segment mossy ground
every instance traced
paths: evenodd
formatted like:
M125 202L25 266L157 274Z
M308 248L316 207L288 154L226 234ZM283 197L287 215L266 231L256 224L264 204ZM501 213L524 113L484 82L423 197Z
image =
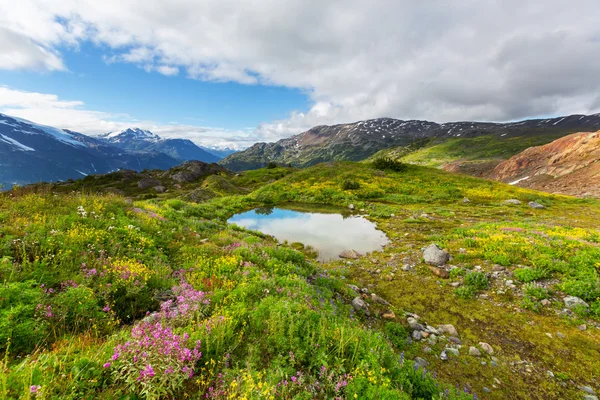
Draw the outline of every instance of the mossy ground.
M410 359L417 356L427 360L440 381L476 392L480 398L549 399L582 398L577 384L600 388L600 330L596 328L599 311L598 289L600 204L596 201L557 196L415 166L402 173L375 170L367 164L332 163L301 170L273 168L214 178L203 183L218 196L198 205L172 197L130 203L121 196L72 193L54 194L47 186L41 194L25 188L0 197L2 304L2 323L15 329L38 324L28 337L13 338L0 383L6 397L31 397L29 386L40 384L46 398L123 398L126 392L102 366L116 344L128 338L130 328L122 323L157 307L155 296L177 282L175 271L191 268L188 279L197 288L209 292L212 300L209 314L183 328L207 345L198 379L187 383L185 390L191 397L204 395L220 372L225 378L227 396L268 399L280 382L299 370L306 378L301 391L282 398L311 398L306 389L323 364L339 373L353 371L358 378L345 391L347 397L372 398L432 397L438 388L428 375L424 378L396 365L400 350ZM376 252L354 261L336 261L321 265L287 246L279 246L270 238L223 224L236 211L288 202L298 202L348 207L349 203L379 225L392 241L382 252ZM398 324L405 324L402 312L414 312L431 325L454 323L464 344L459 357L443 362L438 357L443 345L429 345L433 351L426 354L424 341L407 346L401 325L387 325L378 317L351 319L348 304L353 295L344 283L366 286L392 303ZM455 257L449 263L461 269L492 273L493 265L503 265L507 270L472 298L460 298L449 283L463 281L463 274L454 272L448 280L438 278L421 261L421 248L433 242L445 248ZM81 262L105 268L98 258L100 250L146 278L143 288L122 281L126 291L106 290L107 278L89 278L89 267L82 269ZM519 269L517 275L550 289L551 306L541 306L539 299L523 295L524 284L512 274ZM72 280L85 290L88 307L73 314L65 307L73 290L62 285ZM562 313L564 292L586 298L592 310ZM493 345L498 366L491 366L491 357L470 357L465 349L481 341ZM39 316L38 302L64 311L60 321ZM534 200L546 206L540 211L528 207L527 202ZM109 301L113 310L106 316L99 308ZM518 198L522 205L504 205L504 199ZM47 294L39 285L43 283L60 294ZM344 182L350 180L358 184L344 191ZM506 279L514 280L516 288L507 288ZM217 327L207 336L205 324ZM81 205L87 212L84 218L76 208ZM576 327L584 322L589 327L583 332ZM225 365L225 354L230 354L232 360ZM129 262L136 258L145 268ZM403 272L403 264L415 265ZM324 350L315 352L315 342ZM11 358L20 353L25 359Z

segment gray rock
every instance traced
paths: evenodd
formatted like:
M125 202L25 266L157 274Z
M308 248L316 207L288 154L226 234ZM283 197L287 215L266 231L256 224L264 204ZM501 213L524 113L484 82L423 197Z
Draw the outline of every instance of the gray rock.
M442 351L440 355L440 359L443 361L447 361L448 360L448 356L446 350L445 350L443 351Z
M359 297L355 297L352 301L352 305L358 312L358 310L362 310L366 308L366 303Z
M545 208L544 206L536 202L532 201L531 201L527 204L532 208L537 209L541 209Z
M520 205L522 203L517 199L510 199L505 201L504 200L504 204L516 205Z
M359 293L360 290L358 286L350 284L349 283L348 287L357 293Z
M382 304L385 306L389 306L390 304L388 301L378 296L374 293L371 293L371 300L372 300L377 303Z
M596 391L592 388L588 386L579 386L579 389L583 391L588 394L593 395L597 394L596 393Z
M415 330L414 332L413 330L412 336L413 340L418 341L420 341L422 339L422 335L421 331L417 330Z
M423 254L424 261L428 264L436 266L441 266L445 264L449 261L449 253L445 251L435 244L431 244L424 249Z
M139 188L144 189L161 185L161 182L155 178L145 177L138 182L137 185Z
M354 210L355 208L354 204L351 204L347 207L351 210Z
M427 346L423 349L424 352L428 354L432 352L433 351L431 347Z
M479 342L479 345L482 350L491 355L492 354L494 353L492 346L487 343L483 342Z
M357 252L353 250L343 250L339 255L340 258L347 259L358 259L360 256L361 255Z
M417 322L417 320L411 317L410 316L407 320L410 329L414 331L415 330L419 330L419 331L423 329L422 325Z
M473 346L472 345L469 349L469 355L477 357L480 357L481 355L481 354L480 350Z
M466 197L464 197L462 201L464 203L470 203L470 200Z
M591 395L587 394L586 396L585 394L583 400L598 400L598 397L594 395Z
M550 370L549 369L546 373L546 375L550 378L554 378L554 373Z
M563 300L566 307L570 309L576 306L584 306L585 308L589 308L589 306L585 301L578 297L572 296L568 296L563 299Z
M579 325L577 328L581 331L585 331L587 329L587 325L585 324L581 324L583 325Z
M451 347L446 347L444 351L445 351L450 354L451 354L456 357L458 357L460 354L459 350L455 348Z
M458 338L453 336L450 336L448 339L448 341L455 344L462 345L462 341Z
M153 188L156 193L164 193L166 190L165 186L159 185L158 186L154 186L154 188Z
M416 364L419 366L424 368L428 366L429 364L425 359L418 357L417 356L414 360L415 364Z
M489 388L485 387L483 387L483 391L486 393L490 393L491 391Z
M447 333L448 335L457 337L459 336L458 333L457 329L452 325L450 324L446 324L438 326L438 329L442 332Z
M541 299L541 303L543 306L547 306L551 305L551 303L548 299L543 299L542 301Z
M563 339L565 339L565 335L560 332L556 332L556 334L555 335L560 338Z

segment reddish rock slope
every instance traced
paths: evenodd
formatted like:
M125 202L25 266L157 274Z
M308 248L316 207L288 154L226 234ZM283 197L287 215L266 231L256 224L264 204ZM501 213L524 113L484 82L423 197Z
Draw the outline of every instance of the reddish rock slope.
M581 196L587 196L600 197L600 131L590 133L586 132L573 134L563 137L543 146L529 148L496 166L492 173L491 178L523 187L527 187L543 191Z

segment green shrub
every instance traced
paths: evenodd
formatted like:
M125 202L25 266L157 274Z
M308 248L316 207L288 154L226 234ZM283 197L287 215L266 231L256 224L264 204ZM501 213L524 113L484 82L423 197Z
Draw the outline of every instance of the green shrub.
M273 162L269 162L266 167L268 169L274 169L278 167L277 163Z
M384 329L387 337L393 345L397 348L401 350L407 347L408 332L404 326L398 323L394 322L389 322L385 324Z
M547 299L549 296L548 290L544 288L537 286L532 283L527 283L529 284L525 284L523 288L526 295L536 299L539 300Z
M360 183L356 181L349 179L347 179L343 181L342 185L342 189L345 190L356 190L361 188Z
M475 290L482 290L487 289L489 285L489 281L487 275L482 272L474 271L467 273L464 279L464 284L471 287Z
M467 299L471 299L475 297L477 293L477 291L474 287L470 286L460 286L454 290L455 295L460 298Z
M547 269L535 267L535 268L525 267L527 268L521 268L514 270L514 274L517 279L524 283L526 283L545 278L549 277L550 274Z
M378 158L374 160L372 164L374 168L381 170L391 170L397 172L403 172L407 170L407 165L399 161L384 157Z

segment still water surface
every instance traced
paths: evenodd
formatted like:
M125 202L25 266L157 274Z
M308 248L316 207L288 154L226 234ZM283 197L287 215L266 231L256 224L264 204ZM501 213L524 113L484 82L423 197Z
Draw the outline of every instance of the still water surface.
M228 222L273 236L280 241L299 242L312 247L318 251L318 260L325 261L339 258L339 254L345 250L354 250L362 254L382 249L388 240L385 234L376 228L376 225L363 217L350 215L344 210L343 215L330 209L322 209L318 211L300 211L277 207L275 208L261 208L235 215Z

